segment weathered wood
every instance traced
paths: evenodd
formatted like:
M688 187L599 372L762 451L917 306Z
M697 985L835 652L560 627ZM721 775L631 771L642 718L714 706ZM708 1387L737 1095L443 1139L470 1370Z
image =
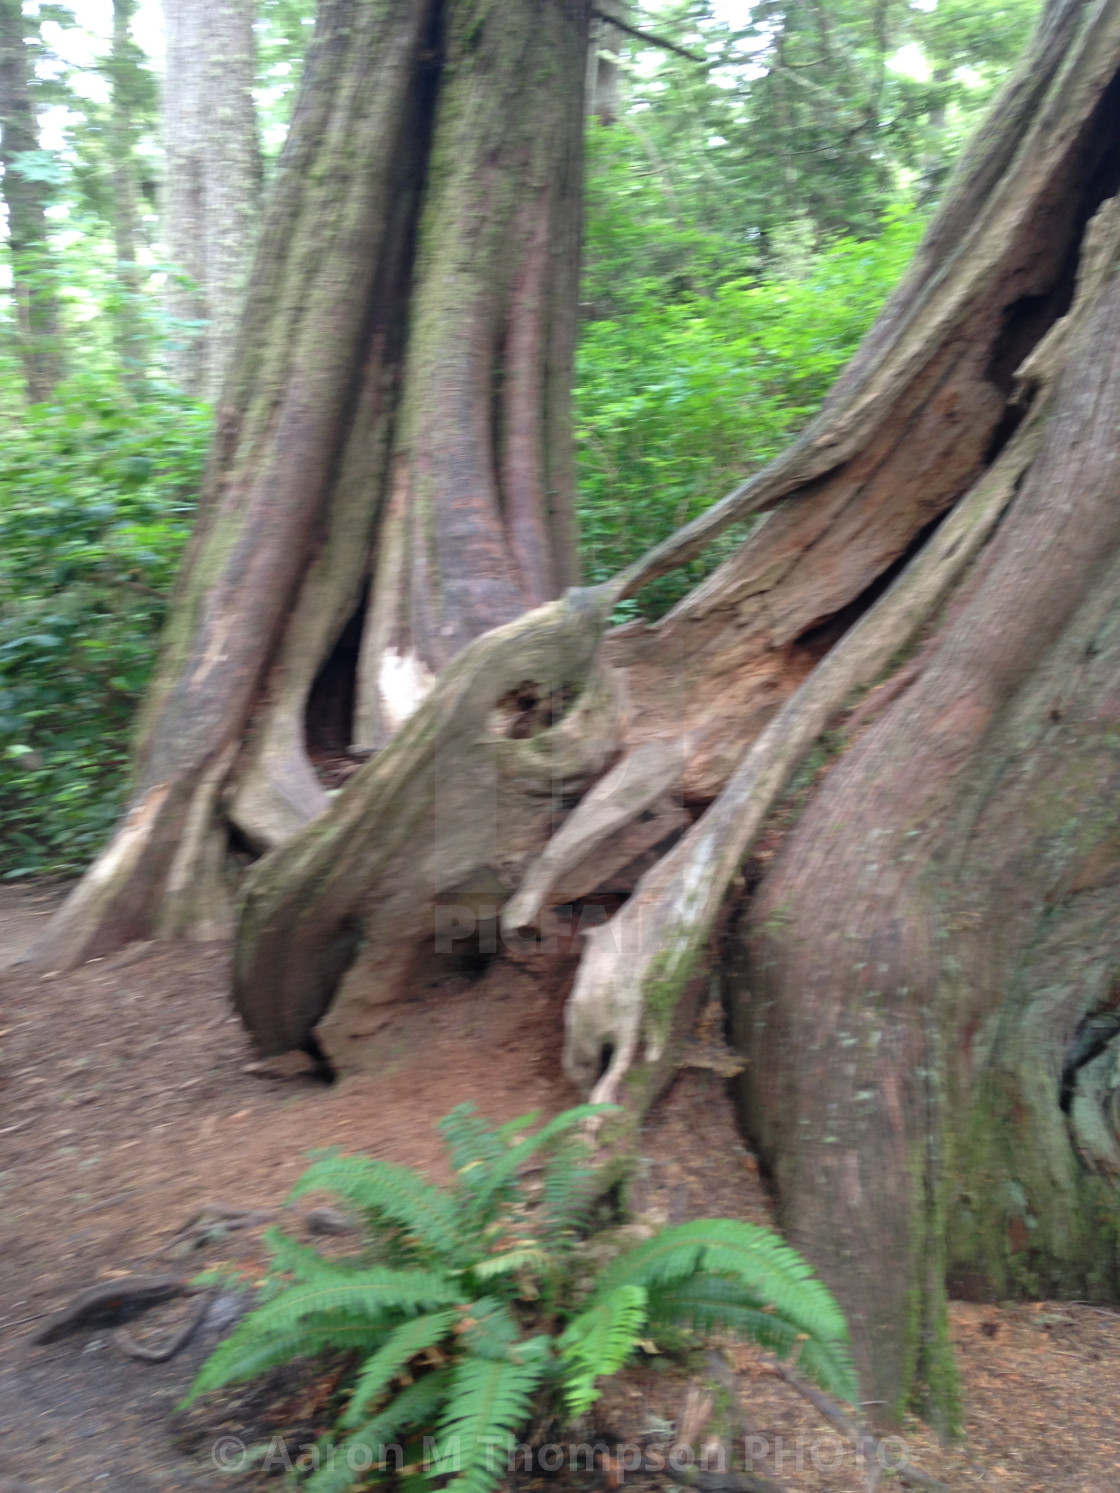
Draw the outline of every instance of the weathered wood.
M313 1026L333 1063L343 1069L376 1065L376 1044L367 1043L381 1025L377 1009L407 994L410 963L434 942L437 904L453 909L466 903L478 879L505 899L526 862L541 849L552 828L558 798L586 788L618 752L620 719L617 699L597 659L597 647L612 602L609 594L578 590L474 641L444 670L427 698L388 747L357 773L324 815L252 868L245 880L237 942L234 995L238 1009L266 1054L304 1043ZM499 703L529 679L543 700L555 699L558 719L523 740L509 735L511 717Z

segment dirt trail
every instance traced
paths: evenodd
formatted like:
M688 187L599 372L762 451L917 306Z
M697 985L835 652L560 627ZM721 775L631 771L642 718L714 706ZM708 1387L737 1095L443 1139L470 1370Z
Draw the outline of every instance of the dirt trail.
M9 969L0 980L0 1479L42 1493L158 1493L231 1487L203 1451L188 1455L174 1446L167 1419L221 1328L212 1321L185 1352L163 1365L122 1357L104 1330L87 1331L45 1348L30 1341L43 1318L91 1283L129 1270L194 1272L213 1255L174 1253L176 1231L206 1204L277 1210L311 1150L332 1144L440 1172L436 1119L467 1098L497 1122L536 1107L555 1112L577 1098L557 1074L564 984L561 971L531 987L497 963L472 986L455 977L419 992L387 1028L382 1072L328 1087L310 1078L264 1079L245 1071L253 1056L226 999L226 953L217 946L150 945L84 967L64 977ZM1097 1308L958 1307L954 1321L970 1403L970 1447L944 1453L920 1430L911 1438L922 1465L959 1488L998 1487L1012 1493L1114 1493L1120 1488L1120 1318ZM663 1220L715 1214L766 1219L767 1204L757 1167L739 1140L725 1086L710 1072L684 1074L647 1128L637 1202ZM761 1374L749 1351L737 1357L752 1433L763 1438L768 1461L757 1464L791 1489L853 1493L864 1485L849 1456L831 1471L813 1465L823 1426L786 1390ZM32 937L59 893L35 888L0 891L0 962ZM632 1375L619 1389L636 1422L680 1415L680 1376ZM260 1269L260 1227L215 1243L251 1280ZM153 1331L171 1331L179 1305L155 1313Z

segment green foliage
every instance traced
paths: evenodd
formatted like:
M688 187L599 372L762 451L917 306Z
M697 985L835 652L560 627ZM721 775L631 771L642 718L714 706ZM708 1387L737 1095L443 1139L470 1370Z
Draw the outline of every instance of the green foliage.
M806 224L814 247L831 235L874 236L883 213L912 187L924 202L933 199L948 166L1027 40L1042 0L825 0L754 0L733 23L730 6L715 7L706 0L645 0L647 29L675 39L706 60L698 65L669 51L652 49L633 38L621 42L626 106L620 116L620 143L632 172L661 197L660 217L713 234L766 265L791 224Z
M190 524L208 433L208 412L178 396L153 391L142 404L133 403L118 387L91 376L60 385L51 400L8 419L0 452L0 813L5 821L0 876L78 870L98 850L119 810L126 781L129 731L150 671L166 598Z
M647 1320L648 1292L640 1285L626 1283L617 1286L574 1317L558 1340L557 1346L565 1367L565 1396L568 1410L574 1417L583 1414L598 1397L597 1379L618 1371L630 1356Z
M726 1327L789 1354L825 1386L851 1399L856 1393L842 1313L799 1255L769 1230L728 1220L706 1220L670 1229L614 1260L588 1291L577 1289L578 1241L593 1190L581 1125L608 1106L574 1107L526 1136L535 1113L493 1130L465 1105L440 1122L455 1181L438 1188L407 1169L366 1158L324 1154L303 1174L292 1196L325 1189L343 1198L364 1221L365 1248L352 1258L333 1260L273 1230L269 1237L274 1258L265 1300L206 1361L192 1387L191 1397L328 1348L353 1351L354 1369L309 1493L342 1493L354 1480L347 1459L348 1448L384 1446L403 1434L434 1434L436 1468L403 1473L404 1482L447 1472L459 1493L488 1493L504 1470L500 1453L530 1421L535 1397L547 1387L559 1392L570 1415L583 1415L598 1397L598 1380L621 1369L649 1326ZM541 1176L530 1186L522 1169L537 1156Z
M631 279L626 313L586 325L578 353L577 416L580 464L580 518L586 573L593 582L605 579L662 539L779 452L815 412L905 268L924 226L919 213L900 212L890 215L877 239L838 239L811 258L806 273L734 280L704 294L686 293L666 303L658 281ZM641 602L650 615L660 615L743 537L739 531L692 565L653 584Z
M609 1265L592 1296L598 1302L620 1288L639 1285L649 1292L648 1317L651 1328L687 1321L705 1331L720 1326L740 1332L781 1352L800 1343L799 1365L826 1388L851 1402L857 1398L858 1388L847 1349L847 1327L840 1307L803 1258L773 1231L761 1226L719 1218L698 1220L665 1230Z

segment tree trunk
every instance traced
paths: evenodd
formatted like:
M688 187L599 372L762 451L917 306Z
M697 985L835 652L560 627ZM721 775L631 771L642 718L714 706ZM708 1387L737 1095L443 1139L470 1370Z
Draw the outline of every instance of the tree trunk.
M0 0L0 165L3 169L3 194L8 216L8 234L12 263L12 292L16 307L20 349L29 397L32 403L47 399L62 373L62 355L58 302L51 276L45 211L49 198L48 186L21 167L21 155L40 151L38 128L31 90L31 64L21 0Z
M910 271L817 418L786 454L609 584L556 597L572 566L566 398L575 298L579 119L589 12L564 0L434 4L333 0L324 13L258 264L254 296L214 450L206 500L141 737L137 789L127 821L47 934L53 965L154 931L215 931L230 828L264 854L241 880L233 998L263 1052L308 1044L344 1070L377 1067L380 1031L435 959L507 957L531 980L572 969L562 1061L577 1085L624 1108L612 1132L622 1142L671 1075L699 995L718 976L749 1066L741 1084L744 1120L773 1173L783 1222L849 1309L866 1397L898 1407L919 1394L946 1426L957 1414L944 1317L944 1288L1115 1293L1120 1155L1117 767L1120 401L1120 0L1052 0L1029 54L964 161ZM605 631L614 606L752 513L766 512L746 543L663 621ZM345 742L354 700L357 739L378 751L331 800L312 771L308 741Z
M620 98L620 77L619 58L623 36L621 29L610 21L609 14L624 21L628 18L629 6L622 0L617 0L608 13L600 11L593 20L587 82L588 113L605 126L613 124L618 117Z
M112 46L108 69L110 80L110 114L114 241L117 264L118 302L115 314L118 349L126 381L135 388L144 384L147 344L141 302L140 278L137 263L138 227L136 174L133 153L134 122L129 81L138 66L137 50L130 34L137 0L114 0Z
M149 929L213 937L229 923L225 872L229 833L258 850L278 845L326 808L327 795L311 764L305 718L311 700L316 745L378 747L418 703L435 672L472 637L557 593L575 577L570 395L577 300L583 71L589 18L582 0L415 5L411 0L336 0L324 6L261 242L237 363L225 388L202 511L138 737L135 794L122 828L66 909L54 953L74 959ZM360 655L347 654L354 618L362 631Z
M184 278L173 280L169 296L170 313L181 323L174 373L182 388L216 402L234 349L257 232L261 172L253 89L255 79L254 8L251 0L165 0L166 66L164 89L164 125L167 180L164 201L165 237L170 259Z

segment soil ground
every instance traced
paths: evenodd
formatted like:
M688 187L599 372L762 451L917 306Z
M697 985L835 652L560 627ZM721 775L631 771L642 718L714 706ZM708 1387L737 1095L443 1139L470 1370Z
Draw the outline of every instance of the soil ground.
M557 1074L563 981L532 986L499 963L473 985L450 979L423 991L386 1027L383 1071L327 1086L309 1077L267 1079L247 1071L254 1055L226 1000L226 951L212 946L146 945L63 976L10 968L0 987L0 1491L162 1493L248 1486L214 1466L217 1438L271 1424L259 1405L185 1425L171 1414L198 1366L245 1299L224 1292L187 1350L162 1365L124 1357L105 1328L90 1328L45 1347L32 1341L46 1318L87 1287L134 1272L186 1274L223 1261L250 1286L260 1275L264 1218L236 1231L204 1220L186 1237L182 1228L208 1206L268 1212L307 1237L306 1213L282 1206L311 1149L333 1144L441 1172L435 1120L466 1098L497 1122L536 1107L555 1112L577 1098ZM1117 1493L1120 1488L1120 1311L1070 1304L960 1305L953 1307L953 1329L966 1393L968 1441L946 1450L918 1425L903 1428L913 1461L955 1489L999 1488L1007 1493ZM645 1133L636 1203L653 1222L716 1214L766 1221L771 1213L756 1163L739 1139L726 1085L711 1071L686 1071L657 1108ZM757 1471L803 1493L863 1493L867 1474L811 1408L766 1372L752 1349L722 1345L733 1379L737 1432ZM649 1444L689 1415L704 1386L655 1357L614 1384L597 1412L600 1435ZM0 892L0 966L30 940L62 894L34 887ZM281 1385L273 1425L291 1434L292 1457L313 1429L314 1392ZM138 1340L156 1342L195 1304L174 1302L150 1312L133 1330ZM579 1485L607 1486L602 1472L577 1475Z

